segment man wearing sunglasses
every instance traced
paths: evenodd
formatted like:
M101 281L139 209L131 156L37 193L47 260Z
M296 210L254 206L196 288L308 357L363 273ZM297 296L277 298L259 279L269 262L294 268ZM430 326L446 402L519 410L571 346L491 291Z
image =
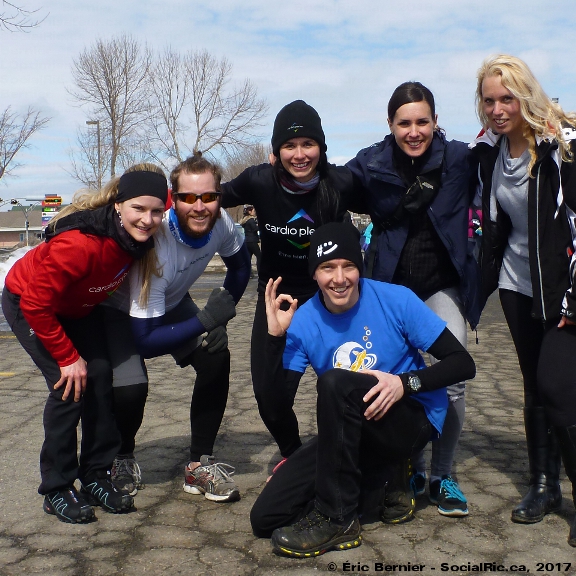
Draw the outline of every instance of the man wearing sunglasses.
M151 274L148 288L142 288L145 275L138 268L130 271L130 311L132 332L138 354L146 359L169 353L181 367L192 365L196 373L190 413L191 427L190 461L185 468L184 491L193 494L203 494L207 499L218 502L227 502L239 499L239 492L232 478L234 467L214 461L213 447L223 416L228 396L230 365L226 324L236 314L235 306L244 292L250 276L250 259L248 251L228 214L221 209L220 172L219 167L197 154L179 164L171 173L172 204L155 239L159 275ZM148 386L147 375L142 361L138 365L134 361L123 364L114 373L115 412L122 437L122 448L115 461L112 478L126 490L134 494L142 487L139 467L134 458L135 436L142 422ZM217 251L228 269L222 288L215 288L203 309L198 309L188 292Z

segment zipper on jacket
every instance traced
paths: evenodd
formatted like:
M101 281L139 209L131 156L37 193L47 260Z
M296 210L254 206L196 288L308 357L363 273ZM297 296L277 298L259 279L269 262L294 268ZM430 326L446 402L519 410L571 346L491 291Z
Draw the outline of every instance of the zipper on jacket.
M541 164L539 164L536 180L536 257L537 263L540 294L540 299L542 314L542 318L543 322L547 322L546 313L544 302L543 291L542 273L540 255L540 233L539 210L540 173Z

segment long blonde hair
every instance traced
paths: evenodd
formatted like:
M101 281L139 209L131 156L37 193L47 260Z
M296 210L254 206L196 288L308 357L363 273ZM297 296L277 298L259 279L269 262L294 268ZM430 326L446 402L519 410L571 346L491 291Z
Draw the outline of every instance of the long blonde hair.
M528 173L532 177L531 171L537 160L536 149L536 136L557 142L563 161L573 161L573 156L568 143L562 138L562 124L576 125L576 113L565 113L560 106L548 97L526 63L517 57L504 54L497 54L485 59L478 71L477 76L476 103L479 120L484 128L488 128L488 119L483 109L482 84L486 77L499 76L504 87L519 101L521 113L524 123L523 136L527 139L531 158L528 167Z
M93 190L83 189L74 194L71 204L59 212L51 221L55 223L64 216L83 210L93 210L116 202L120 177L114 177L99 190ZM137 262L139 279L141 283L141 288L139 298L139 305L143 307L147 305L150 292L152 275L161 276L162 272L162 267L157 258L156 250L154 248L146 252L143 258ZM139 172L152 172L165 176L164 171L153 163L139 163L128 168L124 173Z

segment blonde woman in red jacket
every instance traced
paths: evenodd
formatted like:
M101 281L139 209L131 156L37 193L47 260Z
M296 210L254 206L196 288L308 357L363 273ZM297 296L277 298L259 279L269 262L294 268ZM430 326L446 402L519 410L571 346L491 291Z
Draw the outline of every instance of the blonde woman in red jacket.
M119 178L114 178L98 193L83 193L51 223L46 232L47 241L29 252L13 266L6 278L2 301L4 314L17 338L45 377L49 392L44 412L45 439L40 456L41 483L38 491L44 498L43 511L69 523L87 522L94 518L93 505L99 505L109 512L121 512L134 506L132 497L117 490L110 480L110 469L120 443L112 411L112 371L107 355L102 312L97 306L121 285L135 259L144 259L147 271L154 269L153 235L160 225L167 197L167 181L162 171L153 165L143 164L131 168ZM82 440L80 459L77 454L77 425L82 419ZM81 485L79 492L73 484L78 477Z

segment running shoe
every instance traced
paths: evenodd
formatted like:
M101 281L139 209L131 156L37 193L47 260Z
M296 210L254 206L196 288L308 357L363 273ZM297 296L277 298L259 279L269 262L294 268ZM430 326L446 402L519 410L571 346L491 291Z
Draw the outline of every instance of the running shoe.
M200 465L195 468L190 468L191 462L185 467L185 481L183 488L187 493L199 495L203 494L206 499L217 502L232 502L240 499L240 493L232 478L235 470L233 466L222 463L216 463L214 456L203 455L200 459Z
M122 455L118 454L114 460L111 472L111 479L118 488L132 496L136 496L137 492L145 487L142 480L141 470L133 454Z
M314 509L303 518L291 526L274 530L271 539L273 551L282 555L299 558L306 558L318 556L330 550L346 550L360 546L362 542L361 527L358 518L354 518L344 525L336 524L328 517L321 513L316 509Z
M438 511L441 515L453 517L461 517L469 515L467 504L467 500L456 481L449 475L444 475L441 480L437 480L430 483L429 492L429 498L430 502L438 506Z
M55 515L60 521L68 523L83 523L91 521L95 518L95 514L91 505L86 501L82 495L78 493L74 486L69 487L61 490L51 492L44 497L43 508L46 513L51 515Z
M108 472L108 476L103 478L98 477L86 484L82 483L80 492L88 501L92 505L100 505L106 512L121 513L130 510L134 504L134 500L132 496L118 489L114 483L112 482Z
M272 471L272 474L269 476L268 477L266 481L268 483L272 478L272 477L276 472L287 460L287 459L288 458L284 457L275 465Z

